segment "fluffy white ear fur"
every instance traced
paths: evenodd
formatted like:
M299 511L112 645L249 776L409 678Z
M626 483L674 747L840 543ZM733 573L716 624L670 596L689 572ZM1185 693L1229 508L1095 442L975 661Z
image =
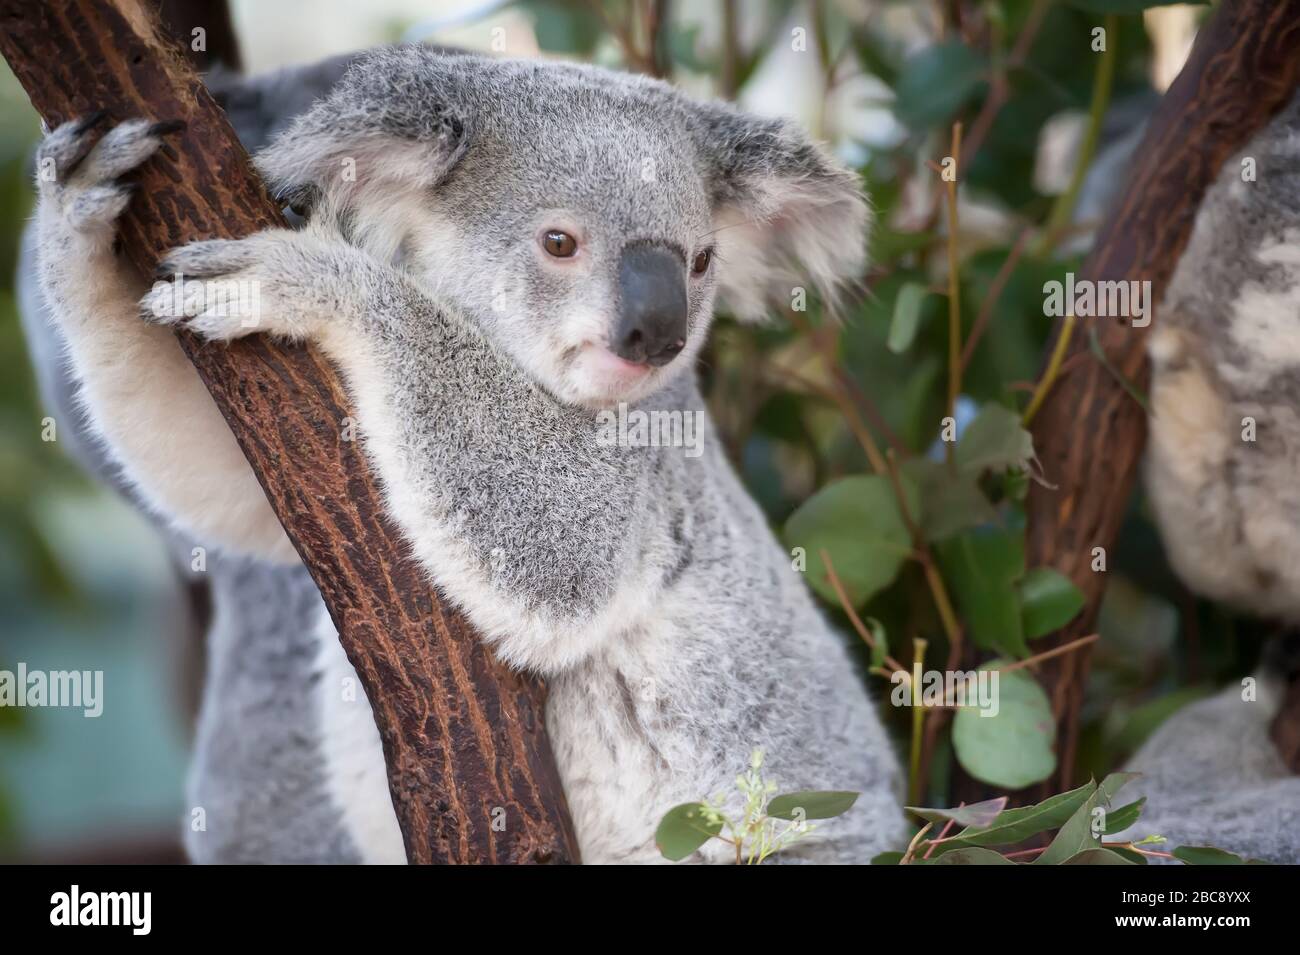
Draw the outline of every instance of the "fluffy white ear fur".
M838 308L844 289L859 280L866 267L865 238L871 218L870 207L856 186L839 196L827 196L824 192L793 185L783 189L775 182L756 206L727 204L716 215L721 262L720 293L727 308L738 318L749 321L762 320L774 303L789 307L798 288L816 292L832 313Z
M872 214L857 175L839 165L792 123L748 117L728 107L714 106L703 130L704 145L714 164L717 242L721 258L720 291L726 306L740 319L760 320L774 303L788 308L797 288L818 293L833 313L846 286L860 279L866 264L866 240Z
M404 61L428 54L418 50L398 49L375 54L373 59L405 64L390 85L385 85L383 69L369 70L368 61L353 65L330 94L300 116L255 158L257 168L278 200L296 207L314 207L324 199L354 239L384 260L390 258L414 224L402 221L417 210L411 195L435 187L462 158L471 139L468 118L449 105L440 78Z

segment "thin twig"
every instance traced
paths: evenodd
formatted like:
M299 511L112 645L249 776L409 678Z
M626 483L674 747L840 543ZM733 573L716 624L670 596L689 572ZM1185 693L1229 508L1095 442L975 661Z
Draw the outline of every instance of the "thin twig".
M945 180L948 217L948 299L949 311L948 398L948 413L955 421L956 405L961 389L962 369L961 356L961 331L957 191L961 157L962 124L958 122L953 124L950 157L953 163L952 176ZM953 444L945 441L945 450L950 463L953 455Z
M1031 398L1022 416L1022 424L1027 427L1032 421L1057 379L1077 321L1074 314L1070 313L1065 320L1059 333L1046 369Z
M973 161L988 134L995 119L1009 98L1010 86L1007 73L1023 64L1041 27L1049 7L1049 0L1036 0L1007 60L995 70L990 86L990 91L978 115L971 125L966 148L968 160Z
M828 579L834 589L843 609L857 633L872 650L876 650L875 639L858 615L835 571L830 555L825 549L820 549L820 557L826 570ZM911 673L905 669L891 656L886 653L883 659L886 665L894 672L902 672L910 682Z
M1118 16L1110 13L1104 20L1104 32L1106 46L1096 70L1090 103L1088 123L1068 188L1057 199L1050 214L1042 240L1035 251L1041 257L1051 250L1050 241L1071 223L1077 201L1098 145L1103 121L1110 102L1117 58L1118 40Z
M925 714L920 683L919 679L912 679L912 719L909 770L909 790L910 804L917 805L922 801L920 791L922 743L922 738ZM927 642L924 638L913 637L913 667L919 672L923 672Z
M951 817L947 819L944 827L939 834L936 840L929 840L928 847L924 859L929 859L935 848L938 842L943 840L955 824L955 820ZM963 800L958 807L959 809L965 806L965 802Z
M963 372L968 368L977 344L983 335L991 320L993 312L1027 245L1031 230L1027 227L1021 231L1010 251L992 282L970 334L965 343L961 359L961 368Z
M987 672L994 672L1005 673L1035 665L1048 659L1070 652L1097 641L1100 636L1097 632L1025 659Z

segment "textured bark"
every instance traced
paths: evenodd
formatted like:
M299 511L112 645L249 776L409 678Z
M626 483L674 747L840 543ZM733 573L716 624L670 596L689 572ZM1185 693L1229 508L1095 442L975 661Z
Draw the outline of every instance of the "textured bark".
M1300 0L1226 0L1200 31L1189 61L1156 110L1129 171L1127 188L1110 214L1082 271L1091 280L1151 280L1154 299L1158 303L1190 235L1200 202L1224 164L1290 100L1300 80ZM1028 565L1048 564L1069 576L1086 594L1087 607L1067 628L1050 638L1051 647L1093 631L1107 575L1092 571L1093 547L1111 549L1123 520L1146 437L1145 412L1099 362L1090 357L1074 364L1055 386L1033 423L1034 443L1051 488L1034 486L1028 499ZM1046 661L1041 671L1059 722L1059 773L1042 788L1052 792L1070 787L1081 704L1088 672L1090 647ZM1134 328L1124 321L1081 319L1068 353L1087 351L1092 327L1112 366L1144 392L1148 381L1146 342L1150 328ZM1300 707L1284 719L1300 719Z
M373 707L385 752L393 800L411 862L577 862L577 848L543 725L544 685L509 671L488 653L468 624L433 592L382 511L380 494L356 444L345 437L351 411L336 371L312 349L282 347L257 336L228 346L205 345L184 332L179 339L238 439L282 522L318 585ZM141 188L122 221L123 251L145 275L171 246L201 238L234 238L283 223L222 113L143 0L0 0L0 50L49 126L105 108L114 122L137 116L186 120L187 130L139 173Z

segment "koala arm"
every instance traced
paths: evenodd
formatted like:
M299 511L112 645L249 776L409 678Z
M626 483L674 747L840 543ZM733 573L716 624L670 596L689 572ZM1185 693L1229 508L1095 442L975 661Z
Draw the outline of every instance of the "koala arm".
M187 317L167 313L175 292L162 284L144 298L142 312L163 323L182 323L211 341L225 341L257 331L317 343L344 373L357 408L357 433L384 488L388 509L435 583L464 611L508 662L550 673L584 658L596 644L646 618L674 560L671 520L660 513L666 499L648 492L648 468L662 465L656 450L604 446L598 441L594 413L563 404L535 384L474 325L440 303L411 276L345 241L327 210L318 209L305 230L269 230L239 241L198 242L172 251L165 265L190 280L252 282L260 289L260 320L253 327L234 315L206 312Z
M90 428L105 444L117 466L149 505L197 540L228 549L252 552L277 561L297 558L226 423L170 330L140 322L137 303L145 286L114 252L116 221L130 199L130 187L118 179L152 156L170 128L138 119L115 127L90 148L88 140L94 123L67 123L48 135L37 156L39 197L35 217L38 276L48 315L60 331Z

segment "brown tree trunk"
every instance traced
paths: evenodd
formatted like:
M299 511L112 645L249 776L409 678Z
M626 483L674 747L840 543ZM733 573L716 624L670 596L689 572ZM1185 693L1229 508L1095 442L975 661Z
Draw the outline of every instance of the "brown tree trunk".
M1188 62L1157 108L1128 173L1126 190L1110 213L1082 272L1087 280L1151 280L1153 300L1158 303L1190 235L1200 202L1227 159L1240 150L1292 98L1300 81L1300 0L1226 0L1200 31ZM1052 565L1070 577L1087 595L1086 610L1049 642L1051 647L1094 631L1107 574L1092 571L1095 547L1110 551L1123 520L1146 436L1146 413L1101 363L1088 356L1061 377L1033 422L1034 444L1050 487L1034 486L1028 500L1028 565ZM1059 722L1058 773L1038 795L1070 787L1090 647L1046 661L1040 669ZM1088 350L1093 329L1111 365L1144 393L1147 382L1146 340L1149 330L1120 321L1080 319L1068 355Z
M384 747L392 795L410 862L577 862L577 848L543 723L544 685L508 670L488 653L467 623L435 594L382 510L379 492L356 445L344 436L351 406L335 371L312 349L281 347L258 336L224 347L205 345L184 332L179 338L259 477L270 501L318 585L371 703ZM236 237L283 224L225 118L183 56L177 40L189 45L190 35L167 37L146 0L0 0L0 50L49 126L105 108L114 122L137 116L187 121L186 133L140 172L141 188L122 221L123 250L144 275L169 248L196 239Z

